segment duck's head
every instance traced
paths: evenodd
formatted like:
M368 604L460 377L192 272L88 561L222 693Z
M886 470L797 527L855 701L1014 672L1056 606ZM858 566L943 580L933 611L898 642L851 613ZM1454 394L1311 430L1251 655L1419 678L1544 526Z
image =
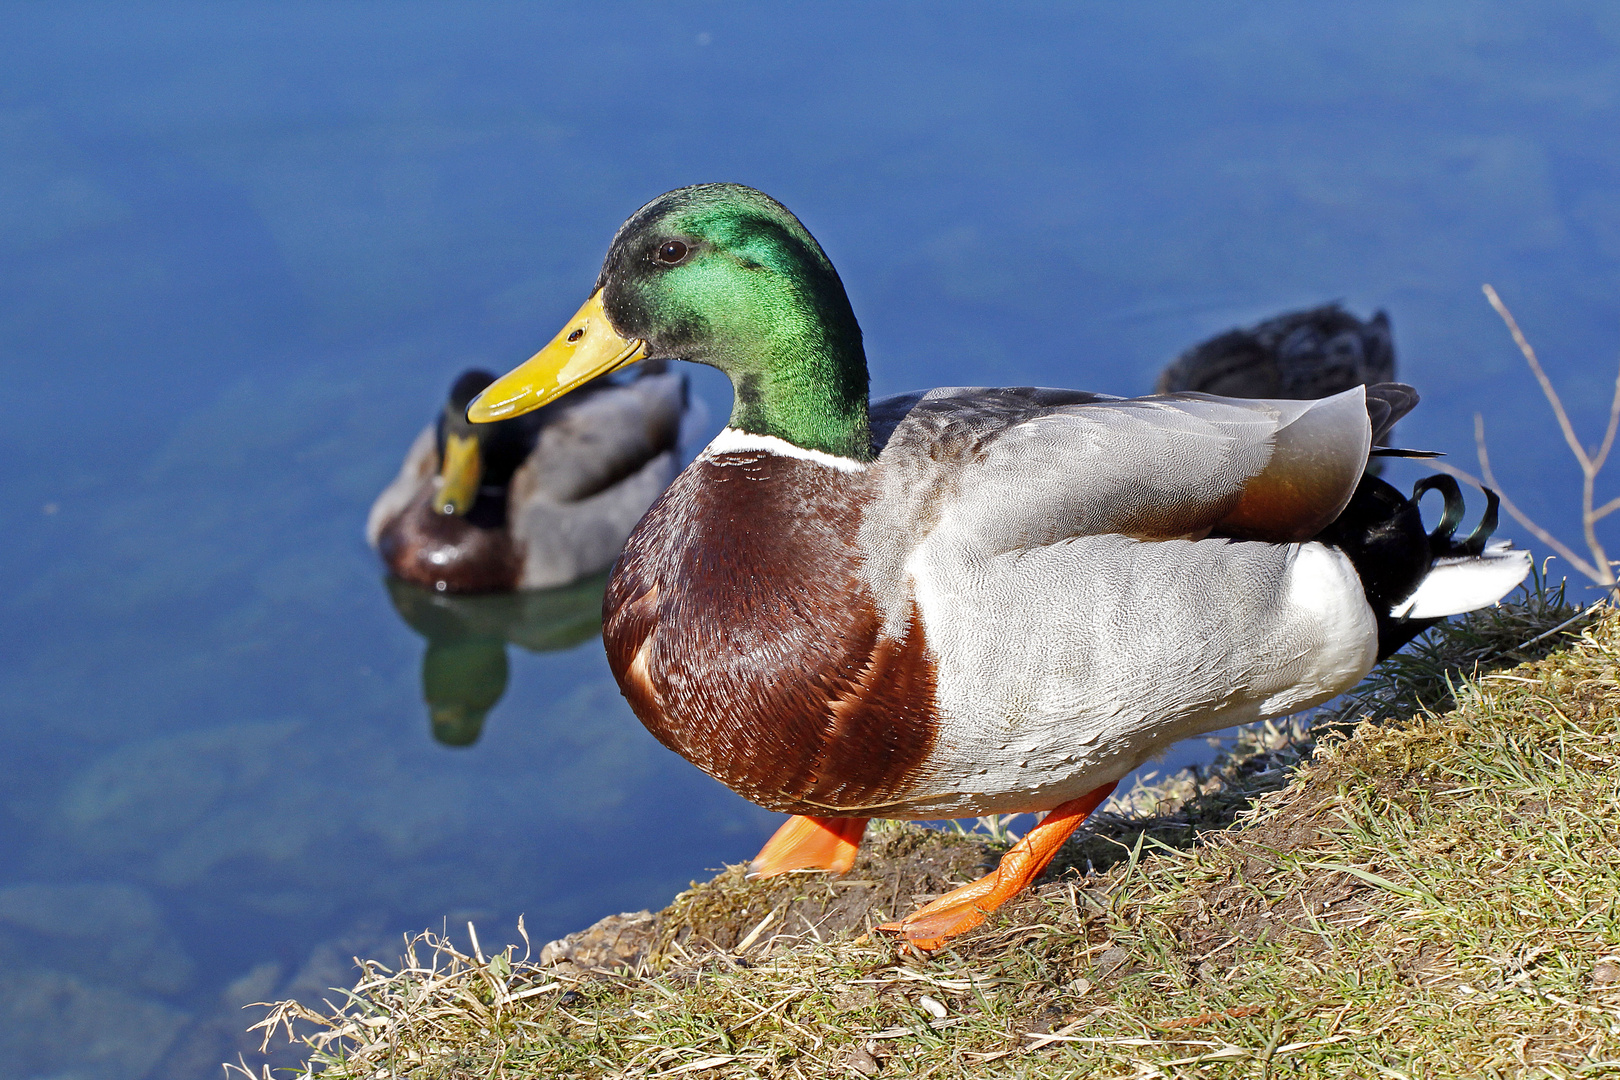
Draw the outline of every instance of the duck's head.
M469 746L478 740L485 717L503 695L510 676L504 638L468 637L438 641L430 640L423 659L422 674L423 695L428 706L434 739L443 744L453 746Z
M736 396L730 426L749 432L780 437L809 449L860 459L871 457L867 409L867 372L859 327L839 277L819 245L793 214L769 196L739 184L709 184L669 191L637 211L616 233L591 297L546 347L517 369L493 383L472 404L467 416L479 424L529 412L596 377L642 358L690 360L715 366L730 376Z
M440 514L466 517L482 495L498 497L528 453L541 418L503 421L491 424L474 424L467 419L467 408L496 379L490 372L474 369L463 372L453 384L436 428L440 467L432 508Z

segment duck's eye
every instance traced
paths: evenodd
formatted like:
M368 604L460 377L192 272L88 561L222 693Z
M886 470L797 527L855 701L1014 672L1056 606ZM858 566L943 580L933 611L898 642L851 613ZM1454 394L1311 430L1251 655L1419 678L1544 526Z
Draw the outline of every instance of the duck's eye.
M657 257L660 262L673 265L682 261L689 252L688 245L678 240L672 240L665 243L658 249Z

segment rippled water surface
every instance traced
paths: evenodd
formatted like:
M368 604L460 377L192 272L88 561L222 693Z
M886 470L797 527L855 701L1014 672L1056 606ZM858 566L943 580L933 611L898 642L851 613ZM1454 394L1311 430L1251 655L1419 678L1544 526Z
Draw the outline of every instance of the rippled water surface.
M1620 16L1601 4L1137 5L670 5L237 5L3 5L0 53L0 581L0 1076L105 1079L212 1076L239 1049L240 1003L346 983L353 952L385 953L401 932L476 919L488 940L511 941L520 912L539 941L617 910L659 905L689 880L752 854L775 822L660 748L629 715L599 654L588 591L463 614L387 587L360 533L366 510L461 366L506 367L542 344L583 299L617 223L650 196L682 183L733 178L769 190L798 212L838 265L863 324L878 393L944 383L1038 383L1142 393L1164 361L1203 336L1286 309L1335 299L1392 315L1403 375L1426 395L1402 440L1470 458L1472 414L1483 411L1509 494L1568 533L1577 480L1530 379L1478 287L1491 280L1514 307L1590 439L1600 427L1620 343ZM471 748L431 739L421 669L429 645L509 667L509 687ZM714 372L693 371L716 428L730 391Z

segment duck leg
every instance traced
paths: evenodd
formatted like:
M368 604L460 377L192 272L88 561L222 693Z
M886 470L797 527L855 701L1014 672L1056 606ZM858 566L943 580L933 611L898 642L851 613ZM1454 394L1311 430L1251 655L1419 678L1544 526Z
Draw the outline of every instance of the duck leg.
M877 929L898 933L920 949L937 949L948 939L976 927L1004 903L1026 888L1044 870L1070 835L1112 792L1116 783L1109 783L1076 799L1060 804L1005 854L994 871L980 879L945 894L906 918L882 925Z
M841 874L852 868L868 818L823 818L795 815L781 826L751 863L748 879L765 878L800 869L819 869Z

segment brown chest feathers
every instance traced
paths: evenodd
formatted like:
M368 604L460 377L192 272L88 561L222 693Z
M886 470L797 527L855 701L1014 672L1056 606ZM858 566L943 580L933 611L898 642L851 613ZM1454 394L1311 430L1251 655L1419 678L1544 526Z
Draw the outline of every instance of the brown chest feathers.
M377 545L386 565L397 577L440 591L463 593L509 591L517 587L524 562L502 520L499 527L480 527L462 517L438 513L431 505L435 489L428 483L406 508L384 527Z
M796 458L749 452L718 455L689 467L640 522L619 562L605 599L604 637L611 666L634 712L660 741L752 801L775 810L829 816L891 801L914 784L937 739L934 664L914 609L904 635L891 637L862 578L855 538L867 489L860 478Z

